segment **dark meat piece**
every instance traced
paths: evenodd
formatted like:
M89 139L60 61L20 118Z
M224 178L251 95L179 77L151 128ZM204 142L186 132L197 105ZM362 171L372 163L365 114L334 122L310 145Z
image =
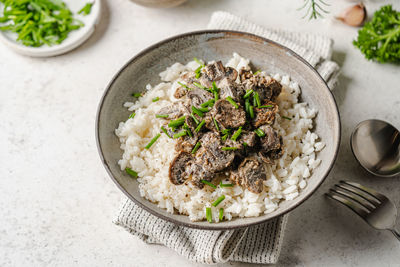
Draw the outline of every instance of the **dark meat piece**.
M237 71L234 69L229 67L225 68L222 63L223 62L219 61L214 63L206 65L202 70L202 74L199 80L202 85L208 87L208 88L212 86L212 82L215 81L218 87L218 81L222 80L223 78L227 78L232 81L235 81L238 75Z
M161 108L156 114L169 115L166 119L171 120L178 118L184 115L189 113L188 107L185 105L187 104L182 101L178 101L180 102L177 102L168 106Z
M197 75L193 72L187 72L183 74L180 77L189 88L193 88L194 87L193 82L197 81L196 80L195 75ZM177 98L181 98L186 95L188 91L189 90L182 86L181 86L177 88L174 94L174 97Z
M257 157L252 156L244 159L236 171L231 172L231 179L239 185L244 186L250 191L254 193L261 193L263 189L263 181L267 178L263 164L259 161Z
M258 154L263 161L267 163L272 163L273 160L281 157L283 153L282 148L282 139L274 130L271 126L267 125L264 125L259 128L265 133L265 136L260 139L261 147L261 149Z
M211 182L214 178L217 175L213 172L208 171L198 164L192 164L189 169L189 172L191 176L191 183L201 189L202 188L204 187L204 183L201 182L201 180L205 180L209 182Z
M256 144L256 134L252 131L248 131L250 132L242 132L240 139L241 142L247 144L247 147L254 147Z
M259 127L260 125L269 124L273 124L275 119L275 115L278 111L278 106L275 102L268 101L263 104L264 105L272 105L272 107L268 108L255 108L255 116L252 122L252 123L255 127Z
M206 171L213 172L218 172L223 170L231 164L234 159L234 151L226 151L222 150L223 145L222 145L220 137L218 133L212 132L208 132L203 135L200 141L201 145L200 149L196 152L195 157L195 163L201 165Z
M251 89L258 93L261 101L263 102L266 100L274 101L281 92L282 88L281 84L277 81L269 76L264 76L261 74L254 75L249 71L241 70L239 76L240 74L240 79L243 85L245 90L249 90Z
M169 178L172 184L178 185L182 184L189 178L189 174L187 171L190 167L193 161L193 159L190 153L182 152L180 152L173 160L170 165L169 172Z
M209 100L213 99L214 97L212 94L207 91L203 89L196 89L198 88L191 90L187 93L188 97L191 101L192 105L196 107L200 107L200 105Z
M237 110L229 101L222 99L220 99L215 103L211 112L212 115L219 124L226 128L237 128L245 124L246 120L246 115L244 109L240 106Z
M228 78L224 78L218 82L217 86L220 90L220 98L223 99L228 97L228 96L232 97L235 101L241 101L243 96L245 93L243 87L232 80Z
M180 137L177 141L176 145L175 146L175 150L179 152L182 151L189 153L190 153L197 142L198 141L198 137L196 136L191 137L187 135L186 136Z

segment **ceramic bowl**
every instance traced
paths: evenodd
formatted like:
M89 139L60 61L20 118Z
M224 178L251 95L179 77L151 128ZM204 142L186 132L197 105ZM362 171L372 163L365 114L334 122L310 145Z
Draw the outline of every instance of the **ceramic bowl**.
M143 6L155 8L168 8L180 5L187 1L188 0L131 0L131 1Z
M274 42L255 35L239 32L216 30L218 31L202 31L183 34L160 42L146 49L134 57L116 74L107 87L98 107L96 122L96 136L99 153L105 168L112 179L123 192L134 202L156 216L177 224L200 229L223 230L239 228L261 223L291 211L312 195L327 176L333 165L337 155L340 141L340 120L338 110L333 96L326 84L314 68L298 55L289 49ZM288 74L293 80L298 82L302 91L301 98L319 111L315 121L315 131L326 144L325 148L318 154L318 158L322 159L321 165L313 171L307 186L295 199L288 201L283 201L274 212L256 217L235 219L218 223L198 222L189 221L188 216L168 213L156 205L141 197L138 188L138 182L121 170L117 162L121 158L122 154L119 141L114 132L120 122L126 120L130 113L122 104L127 101L132 101L131 94L142 90L148 83L155 85L161 81L157 74L176 62L186 63L196 57L206 61L222 60L225 64L235 51L242 56L250 59L254 69L261 69L271 73Z

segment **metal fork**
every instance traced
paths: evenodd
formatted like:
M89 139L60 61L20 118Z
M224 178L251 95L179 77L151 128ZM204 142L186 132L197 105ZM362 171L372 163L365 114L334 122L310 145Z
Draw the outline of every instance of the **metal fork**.
M346 181L340 181L340 183L335 185L335 187L325 194L330 198L337 201L351 209L367 222L372 227L379 230L388 230L392 232L400 242L400 233L394 229L397 215L397 210L394 204L385 196L372 189L363 186L357 183Z

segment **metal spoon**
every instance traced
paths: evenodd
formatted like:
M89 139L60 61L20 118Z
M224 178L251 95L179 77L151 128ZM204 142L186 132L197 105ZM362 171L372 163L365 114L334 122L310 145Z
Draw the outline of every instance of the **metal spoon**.
M400 174L400 132L393 126L385 121L377 120L367 120L358 124L351 136L351 145L353 153L358 161L366 170L375 175L383 177L395 176L395 175Z

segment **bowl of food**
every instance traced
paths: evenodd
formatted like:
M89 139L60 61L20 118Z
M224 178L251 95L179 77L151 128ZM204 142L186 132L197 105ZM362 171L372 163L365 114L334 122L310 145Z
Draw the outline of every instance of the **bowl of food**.
M96 121L96 137L100 157L109 175L121 190L134 202L154 215L177 224L200 229L223 230L245 227L267 221L290 211L306 200L326 178L336 159L340 141L340 118L334 98L323 79L305 60L289 49L264 38L247 33L215 30L194 32L177 36L153 45L132 58L114 77L108 86L99 104Z

